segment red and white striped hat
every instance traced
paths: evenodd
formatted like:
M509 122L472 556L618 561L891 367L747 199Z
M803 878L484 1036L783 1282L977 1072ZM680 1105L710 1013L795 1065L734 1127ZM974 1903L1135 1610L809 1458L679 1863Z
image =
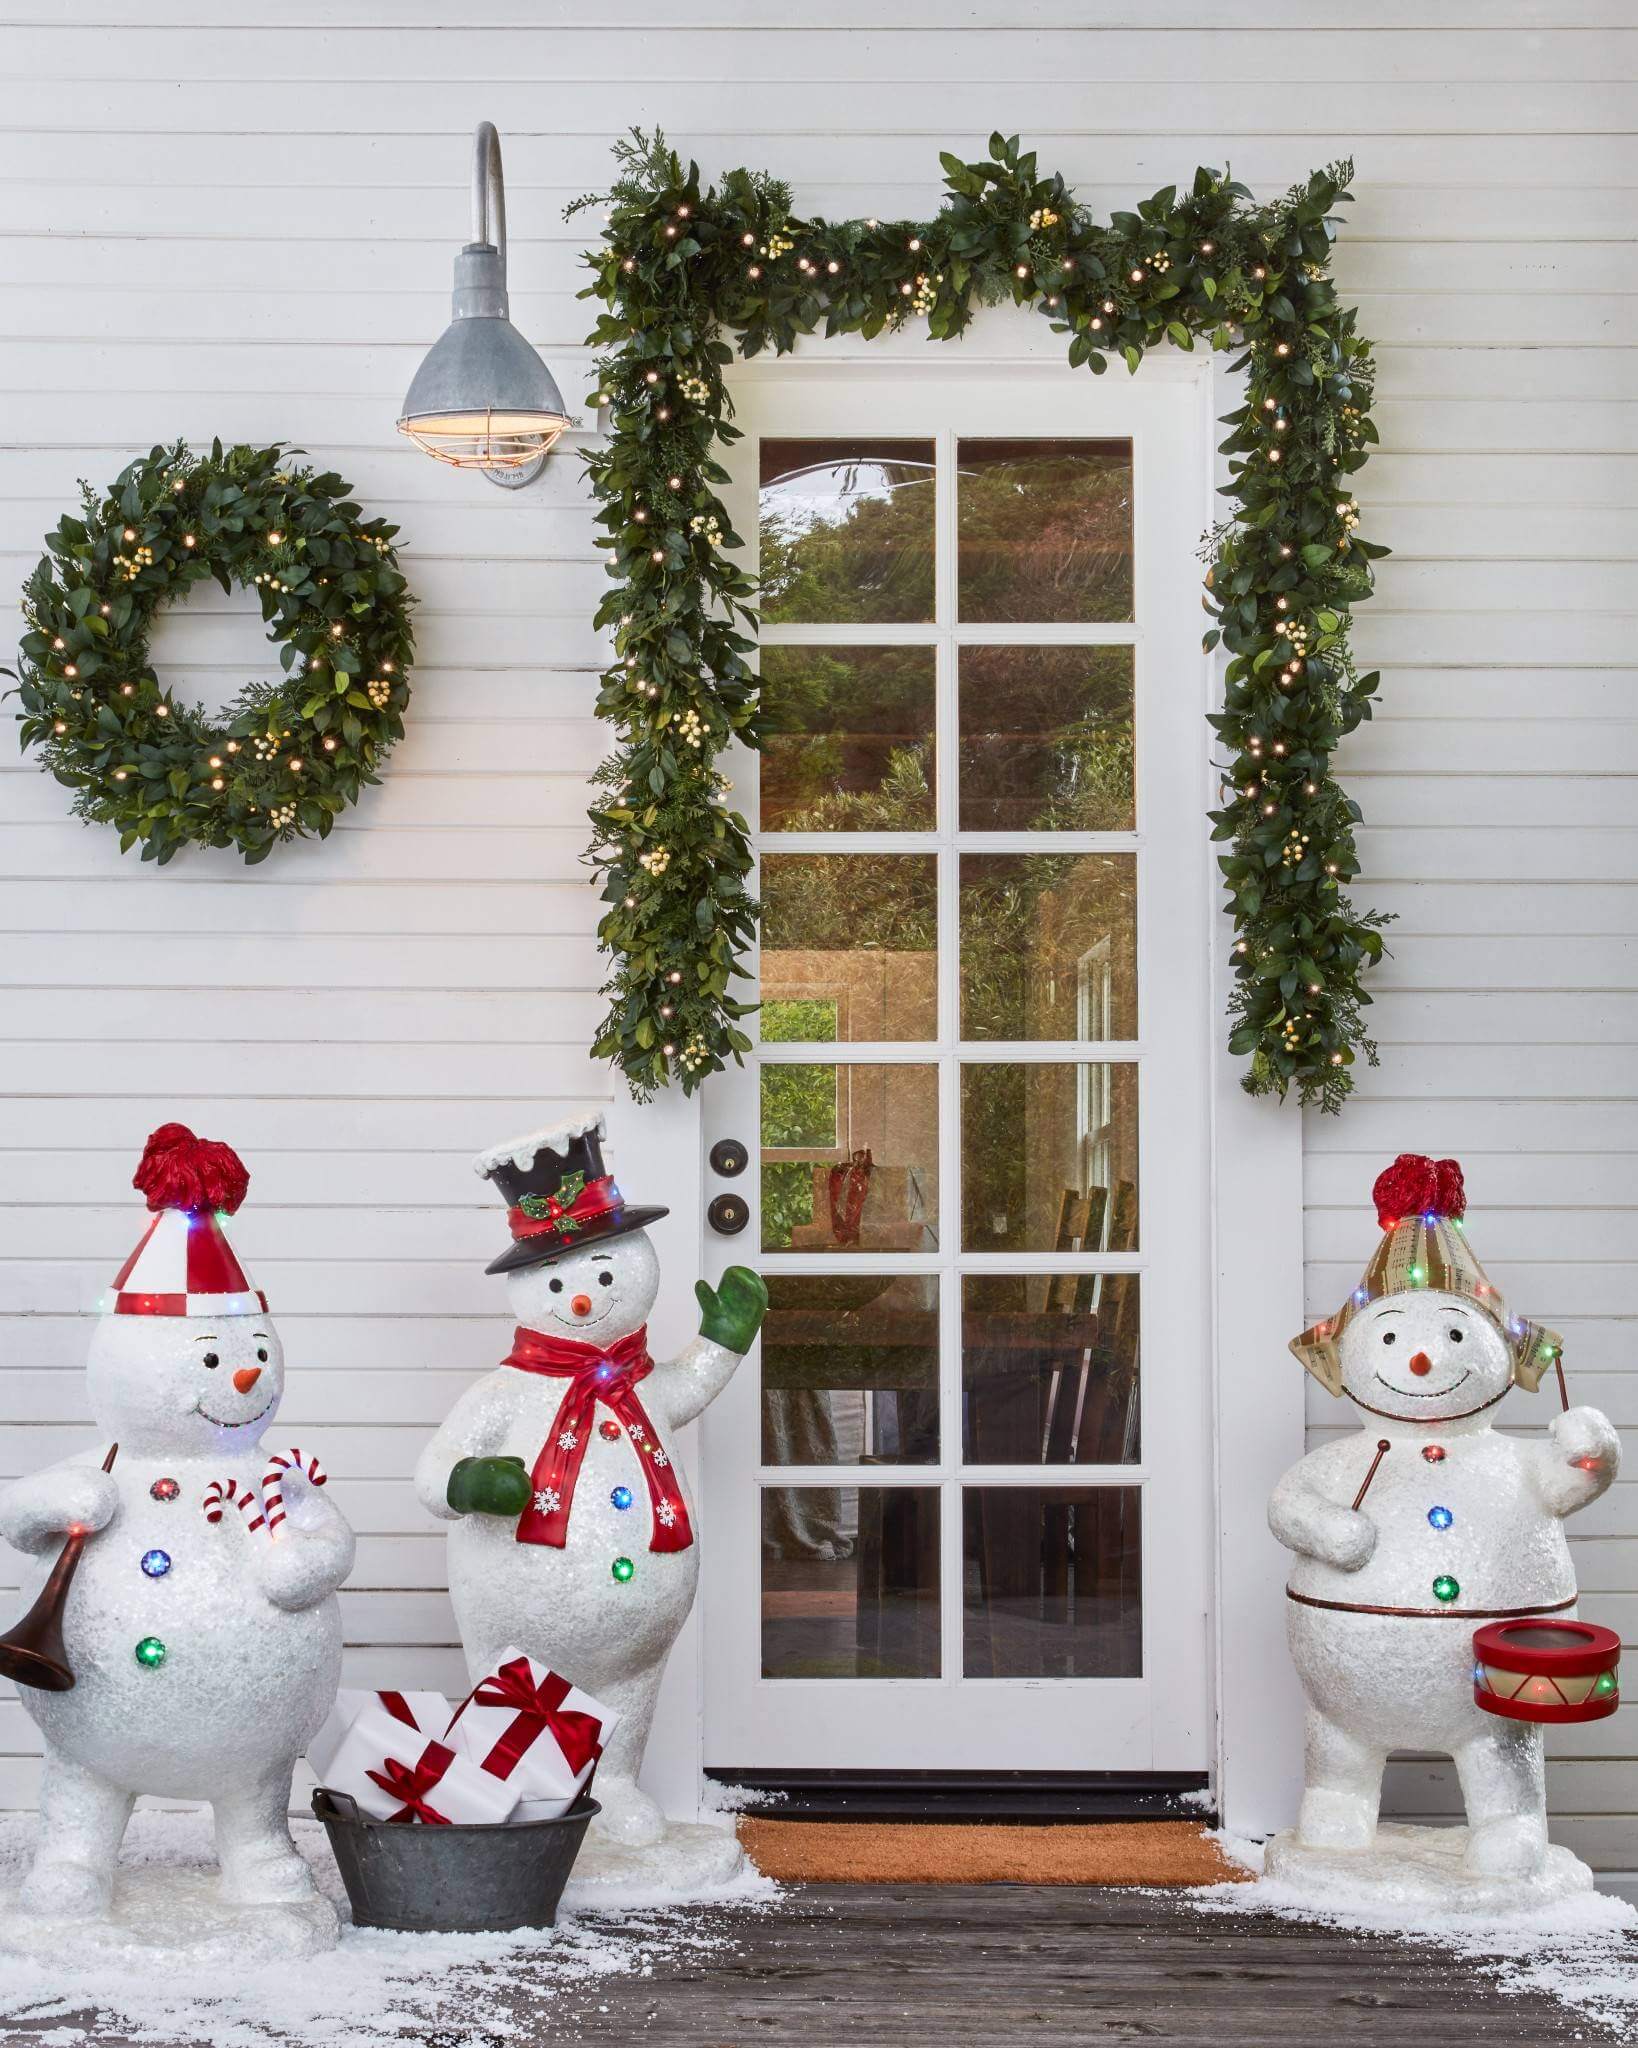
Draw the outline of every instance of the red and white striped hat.
M113 1313L197 1317L266 1313L266 1296L252 1284L222 1228L222 1218L237 1211L248 1188L249 1175L233 1149L223 1143L198 1139L184 1125L166 1124L150 1135L133 1181L154 1213L145 1233L115 1279Z

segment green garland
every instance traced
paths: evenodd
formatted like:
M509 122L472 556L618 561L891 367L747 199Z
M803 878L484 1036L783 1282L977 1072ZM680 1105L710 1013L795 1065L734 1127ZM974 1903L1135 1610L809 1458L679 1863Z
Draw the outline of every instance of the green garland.
M413 644L409 596L391 543L397 527L363 517L341 477L295 466L286 447L221 446L199 458L180 441L132 462L104 494L82 484L82 516L61 519L23 593L26 625L18 671L20 745L38 748L43 767L79 794L72 809L85 819L117 826L122 853L140 842L143 859L165 864L183 845L235 846L252 865L282 840L329 832L341 809L356 801L402 733ZM150 667L148 642L155 612L205 578L254 589L287 675L280 683L247 685L219 718L176 701Z
M602 944L617 959L595 1053L618 1061L640 1099L678 1075L686 1091L750 1048L739 1021L752 1006L729 991L754 932L748 825L728 806L715 758L732 736L759 744L753 582L724 552L741 546L717 490L728 480L716 450L737 438L723 376L735 353L788 352L804 334L877 333L920 317L934 340L959 335L977 303L1010 300L1047 318L1066 339L1068 363L1101 373L1113 354L1135 372L1148 347L1205 338L1249 371L1247 403L1227 417L1233 515L1210 536L1208 646L1228 650L1225 709L1210 721L1227 749L1223 808L1211 813L1236 936L1231 1051L1251 1058L1245 1087L1339 1107L1357 1055L1376 1056L1362 1026L1362 972L1382 954L1381 916L1352 912L1343 888L1358 870L1352 829L1360 814L1329 774L1334 747L1368 715L1378 676L1357 674L1348 647L1349 608L1371 591L1370 559L1387 551L1360 540L1348 481L1372 444L1370 351L1328 279L1330 244L1352 165L1333 165L1270 206L1205 168L1182 199L1172 187L1101 226L1013 140L992 136L986 163L941 156L950 196L931 223L795 219L785 185L741 169L707 189L662 140L633 130L610 194L575 201L610 209L587 292L608 306L590 339L613 432L587 458L615 583L596 615L613 632L616 659L602 674L598 708L620 737L601 773L590 861L603 872Z

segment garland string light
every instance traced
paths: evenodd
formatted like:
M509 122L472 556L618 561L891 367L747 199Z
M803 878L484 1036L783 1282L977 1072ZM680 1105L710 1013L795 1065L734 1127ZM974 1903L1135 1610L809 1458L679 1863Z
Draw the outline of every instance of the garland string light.
M1381 915L1350 908L1358 810L1330 774L1335 746L1369 714L1379 676L1357 673L1348 645L1350 609L1372 591L1371 559L1387 551L1360 538L1351 480L1373 442L1371 353L1328 276L1332 239L1353 167L1336 163L1269 205L1212 169L1100 224L1013 139L992 136L986 162L941 155L949 196L932 222L798 219L781 182L741 168L710 187L656 135L635 131L619 147L612 191L573 202L608 209L586 296L605 305L591 338L610 435L586 455L613 582L595 617L614 639L597 706L619 737L599 775L590 860L603 877L602 944L616 959L595 1052L618 1062L639 1099L678 1077L686 1091L751 1048L740 1022L753 1005L732 992L754 934L749 826L731 806L716 758L731 739L760 744L754 582L731 556L742 544L723 502L720 450L737 439L723 373L736 357L790 351L805 334L878 333L924 318L931 339L959 336L979 304L1008 300L1049 320L1072 365L1101 373L1113 356L1135 372L1149 347L1207 341L1246 371L1245 402L1227 417L1230 514L1207 539L1207 645L1227 651L1224 708L1210 719L1224 750L1222 807L1210 813L1234 929L1231 1051L1249 1058L1245 1087L1336 1109L1350 1090L1355 1059L1376 1057L1362 1024L1363 972L1382 955Z
M213 448L201 457L180 441L132 462L104 493L82 484L82 514L62 517L23 593L24 629L17 672L20 741L59 782L76 791L75 813L118 828L122 853L140 842L143 859L165 864L186 844L238 848L248 865L258 863L282 840L329 833L338 813L360 798L402 732L413 643L410 596L396 562L393 525L364 518L342 477L295 465L286 446ZM178 701L154 673L147 648L155 612L205 578L253 591L286 674L280 681L248 683L218 717Z

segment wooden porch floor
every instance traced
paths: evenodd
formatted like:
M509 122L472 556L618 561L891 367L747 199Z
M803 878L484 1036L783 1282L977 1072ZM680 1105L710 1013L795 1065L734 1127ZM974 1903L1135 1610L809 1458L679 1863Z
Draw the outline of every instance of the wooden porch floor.
M1190 2048L1278 2048L1278 2044L1370 2043L1372 2048L1473 2048L1471 2044L1597 2042L1602 2032L1545 1997L1504 1994L1470 1965L1423 1946L1245 1915L1203 1915L1172 1894L1115 1890L1014 1887L815 1887L792 1889L779 1911L739 1918L736 1952L643 1979L608 1979L584 1999L570 1994L555 2003L550 2027L531 2032L527 2013L504 2048L532 2048L547 2041L660 2042L672 2048L735 2048L751 2043L860 2048L1009 2048L1012 2043L1086 2044L1144 2040Z

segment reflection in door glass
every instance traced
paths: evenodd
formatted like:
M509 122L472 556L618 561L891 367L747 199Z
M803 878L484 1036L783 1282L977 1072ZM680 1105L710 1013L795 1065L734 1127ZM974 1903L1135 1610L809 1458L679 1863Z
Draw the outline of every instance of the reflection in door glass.
M1137 1070L1134 1064L1050 1062L961 1064L962 1247L975 1252L1049 1252L1075 1249L1136 1250L1138 1241L1137 1162ZM1088 1234L1076 1227L1092 1204L1101 1214L1098 1245L1080 1242Z
M1142 1676L1141 1488L1128 1486L1080 1489L988 1486L963 1489L964 1675L968 1678L1098 1678Z
M1129 440L962 439L957 454L959 617L963 623L1057 623L1130 621L1133 617L1132 518L1132 447Z
M762 831L926 831L935 827L935 650L931 647L762 646L760 662L762 708L769 725L760 758L760 826Z
M931 1040L937 1037L937 859L933 854L769 854L761 862L762 944L760 959L763 1037L782 1042L802 1041L815 1021L822 1042Z
M927 623L934 617L934 443L930 440L849 439L763 440L760 445L759 537L762 615L766 623Z
M893 1464L936 1462L938 1455L938 1283L935 1275L841 1275L832 1273L768 1276L769 1310L761 1333L762 1459L766 1465Z
M967 1274L962 1277L962 1352L964 1457L978 1464L1130 1464L1140 1461L1138 1276L1134 1273L1063 1272L1052 1274ZM1101 1203L1083 1198L1087 1205L1071 1220L1087 1234L1069 1250L1101 1247Z
M1134 824L1134 659L1131 647L1007 646L964 646L959 653L959 825L966 831L1129 830Z
M762 1674L770 1678L935 1678L939 1671L939 1494L937 1488L775 1486L762 1490Z
M961 1033L966 1040L1128 1040L1136 1037L1136 855L1032 853L960 856Z
M761 1063L761 1249L806 1252L924 1252L938 1245L938 1070L931 1064L768 1062Z

